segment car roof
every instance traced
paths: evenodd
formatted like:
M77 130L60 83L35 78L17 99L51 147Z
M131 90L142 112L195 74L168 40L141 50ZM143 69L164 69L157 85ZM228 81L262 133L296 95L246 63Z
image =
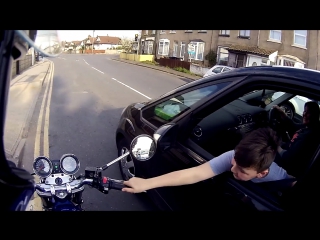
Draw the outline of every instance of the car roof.
M211 68L222 67L226 67L232 69L236 69L234 68L229 66L221 65L216 65Z
M303 86L304 83L309 83L318 85L320 89L320 71L310 69L302 68L298 68L282 66L251 66L249 67L234 68L232 71L224 72L223 74L211 75L207 77L199 79L183 85L161 96L162 97L172 94L174 92L182 90L196 85L213 81L227 77L245 76L252 75L262 75L272 77L285 77L298 80L300 81L297 85Z

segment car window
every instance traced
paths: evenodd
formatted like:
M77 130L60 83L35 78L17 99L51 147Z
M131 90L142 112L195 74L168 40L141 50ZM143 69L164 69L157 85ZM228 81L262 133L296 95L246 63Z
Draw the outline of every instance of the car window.
M222 71L223 67L217 67L213 69L212 72L216 73L220 73Z
M149 108L146 108L142 113L142 117L157 127L159 127L162 125L171 121L179 115L186 111L190 109L190 107L199 101L217 92L231 83L232 82L224 82L226 83L221 83L204 87L197 89L193 89L192 91L175 96L163 102Z
M222 72L226 72L232 70L229 68L225 67Z

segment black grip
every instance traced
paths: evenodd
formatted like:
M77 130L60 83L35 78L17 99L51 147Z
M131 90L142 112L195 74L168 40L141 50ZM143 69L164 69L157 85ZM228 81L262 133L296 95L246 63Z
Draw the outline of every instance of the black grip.
M110 177L108 181L109 183L109 188L112 189L121 190L126 186L122 183L124 182L120 180L110 179Z

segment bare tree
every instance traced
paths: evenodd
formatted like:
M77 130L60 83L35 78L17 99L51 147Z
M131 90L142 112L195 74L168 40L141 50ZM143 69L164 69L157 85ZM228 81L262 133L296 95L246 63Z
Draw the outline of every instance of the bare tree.
M125 52L131 52L132 50L132 48L133 40L126 37L123 37L120 42L120 43L122 47Z

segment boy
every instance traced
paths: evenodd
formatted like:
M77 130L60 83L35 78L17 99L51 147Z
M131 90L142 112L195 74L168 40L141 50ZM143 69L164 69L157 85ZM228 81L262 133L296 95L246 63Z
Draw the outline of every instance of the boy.
M240 141L234 150L229 151L201 165L192 168L176 171L153 178L145 179L134 177L123 183L129 188L123 188L122 191L133 193L139 193L150 189L169 186L176 186L192 184L208 179L227 171L232 171L235 179L245 181L262 182L279 180L293 177L289 176L285 170L273 162L276 155L277 149L280 143L280 140L275 131L270 128L261 128L253 131Z

